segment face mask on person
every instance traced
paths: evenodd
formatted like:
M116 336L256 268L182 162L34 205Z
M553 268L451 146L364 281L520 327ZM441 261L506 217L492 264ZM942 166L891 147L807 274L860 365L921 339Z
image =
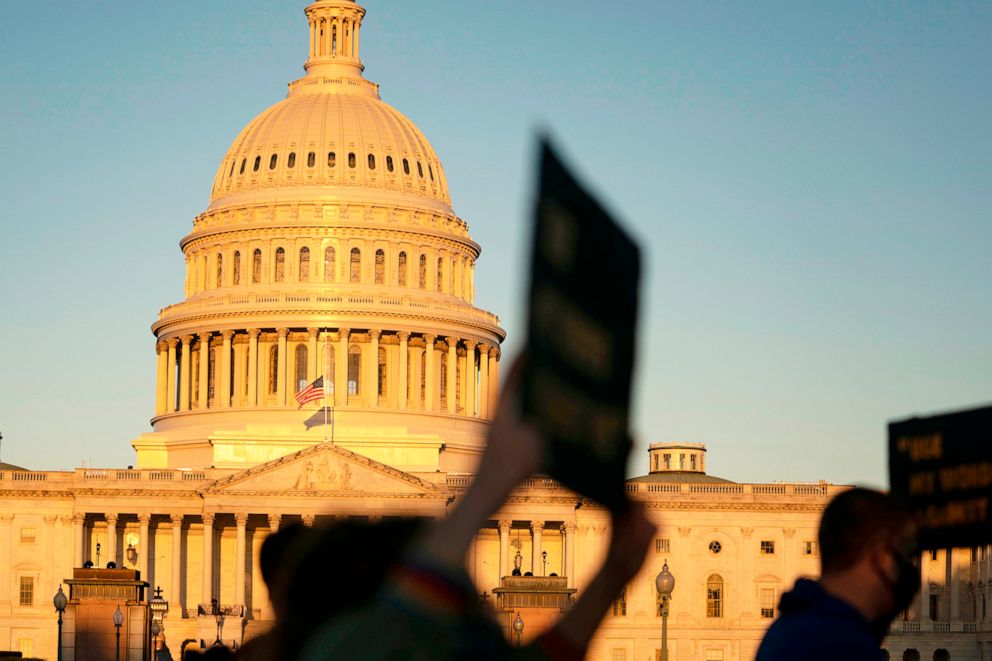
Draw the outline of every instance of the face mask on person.
M880 640L885 636L891 623L899 613L908 608L920 587L920 580L919 571L910 558L916 554L915 548L906 548L901 550L894 549L890 550L896 564L896 575L894 579L886 575L886 580L892 599L892 604L890 609L872 622L872 628Z

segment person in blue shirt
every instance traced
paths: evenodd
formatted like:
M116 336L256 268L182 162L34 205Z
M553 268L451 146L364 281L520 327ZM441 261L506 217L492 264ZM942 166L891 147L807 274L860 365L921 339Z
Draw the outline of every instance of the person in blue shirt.
M894 617L909 606L920 585L919 572L911 560L917 552L917 528L911 515L891 496L874 490L854 488L837 496L829 503L822 516L818 537L821 562L820 580L799 578L791 591L783 595L779 604L779 617L768 630L757 653L756 661L821 661L843 659L847 661L878 661L883 658L880 646Z

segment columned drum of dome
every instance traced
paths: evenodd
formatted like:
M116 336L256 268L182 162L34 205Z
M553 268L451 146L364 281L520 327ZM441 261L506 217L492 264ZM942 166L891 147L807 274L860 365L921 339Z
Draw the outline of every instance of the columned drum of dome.
M310 48L303 77L289 84L287 97L256 116L237 136L219 165L207 210L194 219L192 231L179 242L185 258L185 300L162 309L152 328L156 338L157 370L154 429L134 441L139 467L234 467L261 463L324 441L326 430L320 400L298 409L294 395L320 376L327 385L328 421L334 443L407 472L471 472L479 455L497 394L500 345L505 335L496 316L474 306L474 271L481 249L469 236L467 224L453 212L441 162L425 137L409 119L380 99L378 85L365 79L359 54L364 8L349 0L319 0L306 7Z

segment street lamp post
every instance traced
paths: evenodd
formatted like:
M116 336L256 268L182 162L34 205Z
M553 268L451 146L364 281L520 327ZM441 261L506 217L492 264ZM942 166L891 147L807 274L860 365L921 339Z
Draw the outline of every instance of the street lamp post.
M120 661L120 630L124 620L124 617L119 605L118 605L112 617L116 632L116 644L115 661Z
M153 620L150 627L150 631L152 635L152 642L150 658L153 661L154 661L156 656L157 638L161 630L161 625L157 620Z
M662 619L661 661L668 661L667 636L667 621L669 613L669 603L675 584L675 579L673 575L669 570L666 560L661 571L656 578L656 586L660 600L660 612Z
M542 574L543 576L547 576L547 552L548 551L544 550L541 555L542 555L543 570Z
M154 597L149 600L149 609L151 613L151 632L153 637L152 648L152 659L154 659L157 645L157 638L162 629L162 620L169 610L169 605L167 601L161 597L162 590L160 586L156 588Z
M57 592L53 599L54 608L58 613L57 660L62 661L62 636L63 614L67 606L68 600L60 585Z
M524 622L521 617L518 611L516 617L512 623L512 628L516 634L517 640L517 646L520 647L521 643L521 639L524 628Z

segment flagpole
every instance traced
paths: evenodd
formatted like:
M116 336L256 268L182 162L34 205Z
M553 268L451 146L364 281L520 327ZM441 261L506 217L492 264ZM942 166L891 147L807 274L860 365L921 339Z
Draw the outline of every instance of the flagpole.
M327 428L328 422L327 399L327 366L326 362L327 346L326 346L328 338L325 327L325 342L324 353L325 357L324 366L323 398L324 418L324 443L328 443L328 435Z

